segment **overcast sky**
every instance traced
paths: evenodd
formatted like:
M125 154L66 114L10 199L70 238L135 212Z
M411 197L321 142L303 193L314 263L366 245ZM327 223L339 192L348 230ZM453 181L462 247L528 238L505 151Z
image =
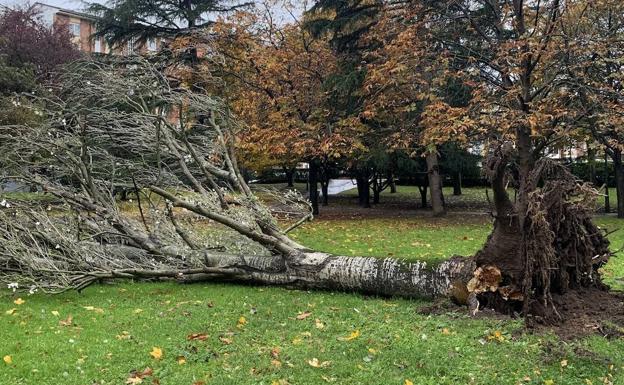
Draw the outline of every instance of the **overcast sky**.
M79 0L39 0L39 2L63 8L78 10L83 9L84 5L83 1ZM31 3L37 2L37 0L32 1L20 0L0 0L0 4L8 6L25 5ZM88 0L91 2L105 3L105 0Z

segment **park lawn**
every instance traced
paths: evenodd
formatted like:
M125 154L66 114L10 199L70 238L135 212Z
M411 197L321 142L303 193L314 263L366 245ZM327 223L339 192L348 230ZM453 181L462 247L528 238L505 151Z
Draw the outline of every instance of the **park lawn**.
M0 384L75 385L124 384L135 370L153 369L153 375L142 379L143 384L181 385L218 384L487 384L624 384L624 339L607 340L597 336L564 343L552 335L523 333L521 322L516 320L472 319L456 312L438 315L423 314L419 310L430 303L424 301L380 298L344 293L294 291L281 288L220 284L177 285L173 283L122 283L90 287L81 294L73 292L53 296L41 294L20 296L26 301L20 305L14 303L17 297L6 290L0 293L0 357L10 356L11 364L0 361ZM363 221L338 221L314 222L297 231L297 239L305 244L338 253L354 250L355 254L386 256L386 250L409 259L422 257L434 261L455 253L472 254L488 234L487 217L450 217L441 219L374 219ZM609 280L615 282L624 275L621 253L606 269ZM597 218L601 225L612 228L621 222L614 218ZM611 238L618 246L624 242L623 234L613 233ZM162 350L161 360L149 356L155 347Z

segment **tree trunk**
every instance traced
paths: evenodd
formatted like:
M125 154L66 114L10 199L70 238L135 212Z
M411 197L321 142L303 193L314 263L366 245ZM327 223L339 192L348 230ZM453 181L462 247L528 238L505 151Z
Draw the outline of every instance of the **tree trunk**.
M622 152L618 150L613 150L613 157L615 173L616 184L617 206L617 218L624 218L624 165Z
M606 150L605 149L604 160L604 165L605 195L604 200L605 198L605 213L609 214L611 210L610 206L609 185L609 176L608 158L608 154Z
M313 215L319 215L319 208L318 185L318 159L312 159L309 163L308 183L309 185L309 198L311 202L313 211Z
M425 178L425 182L423 186L418 185L418 189L420 193L421 203L421 208L426 209L427 207L427 199L428 183L426 183L427 178Z
M570 199L576 194L583 195L574 177L564 166L546 158L537 162L533 159L528 130L518 130L515 145L509 142L502 145L490 156L484 168L489 176L494 194L495 214L494 228L483 247L475 257L476 265L481 269L489 268L498 272L498 278L481 290L473 289L481 303L511 314L515 312L538 315L549 322L559 322L558 314L552 301L552 295L563 294L569 290L584 287L602 287L598 270L609 258L608 242L601 231L592 223L590 209L583 200ZM519 186L518 197L515 204L511 202L506 190L507 167L515 163L519 169L516 175Z
M323 180L321 181L321 185L322 197L323 197L322 201L322 205L324 206L328 206L328 192L329 180Z
M590 143L586 143L587 147L588 175L589 181L591 184L596 185L596 178L597 174L596 167L596 151L593 147L592 148Z
M388 176L388 181L390 189L390 193L393 194L397 193L397 189L396 182L392 173L391 172Z
M445 210L443 201L441 183L441 179L438 160L438 155L433 150L427 154L426 159L427 166L431 200L431 204L434 216L440 216L445 214Z
M458 196L462 195L462 176L461 171L457 171L454 173L453 182L453 195Z
M288 187L294 187L294 178L296 170L296 168L286 167L283 168L286 176L287 186Z
M367 170L356 170L356 180L358 191L359 206L366 208L371 208L370 201L370 183L369 174Z
M373 203L375 204L379 204L380 200L380 196L382 185L381 187L382 183L376 175L373 180L373 187L372 185L373 193Z
M208 266L203 268L175 271L154 271L122 270L106 272L94 272L91 279L169 277L184 282L226 280L286 286L300 288L311 288L359 292L387 296L399 296L409 298L430 298L449 295L461 300L466 282L473 276L474 262L470 258L455 257L431 267L424 262L407 263L396 259L386 258L337 256L319 252L306 252L290 260L278 256L270 257L248 256L249 257L221 256L206 259Z

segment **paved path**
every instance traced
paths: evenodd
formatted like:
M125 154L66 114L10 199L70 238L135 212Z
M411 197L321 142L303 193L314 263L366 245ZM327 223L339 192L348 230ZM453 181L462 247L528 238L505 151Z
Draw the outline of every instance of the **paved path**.
M328 196L337 195L342 192L350 190L356 187L356 185L354 181L350 179L331 179L329 183L328 190Z

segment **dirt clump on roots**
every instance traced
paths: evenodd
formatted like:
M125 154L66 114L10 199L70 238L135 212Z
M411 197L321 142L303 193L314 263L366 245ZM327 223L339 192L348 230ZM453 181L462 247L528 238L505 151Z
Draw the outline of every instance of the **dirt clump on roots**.
M592 335L599 335L609 339L624 337L624 293L607 291L602 288L588 287L569 291L563 294L552 294L553 304L557 310L559 317L555 319L550 319L546 317L552 317L552 313L546 309L537 300L531 304L531 311L526 317L527 328L538 331L549 331L566 340Z

